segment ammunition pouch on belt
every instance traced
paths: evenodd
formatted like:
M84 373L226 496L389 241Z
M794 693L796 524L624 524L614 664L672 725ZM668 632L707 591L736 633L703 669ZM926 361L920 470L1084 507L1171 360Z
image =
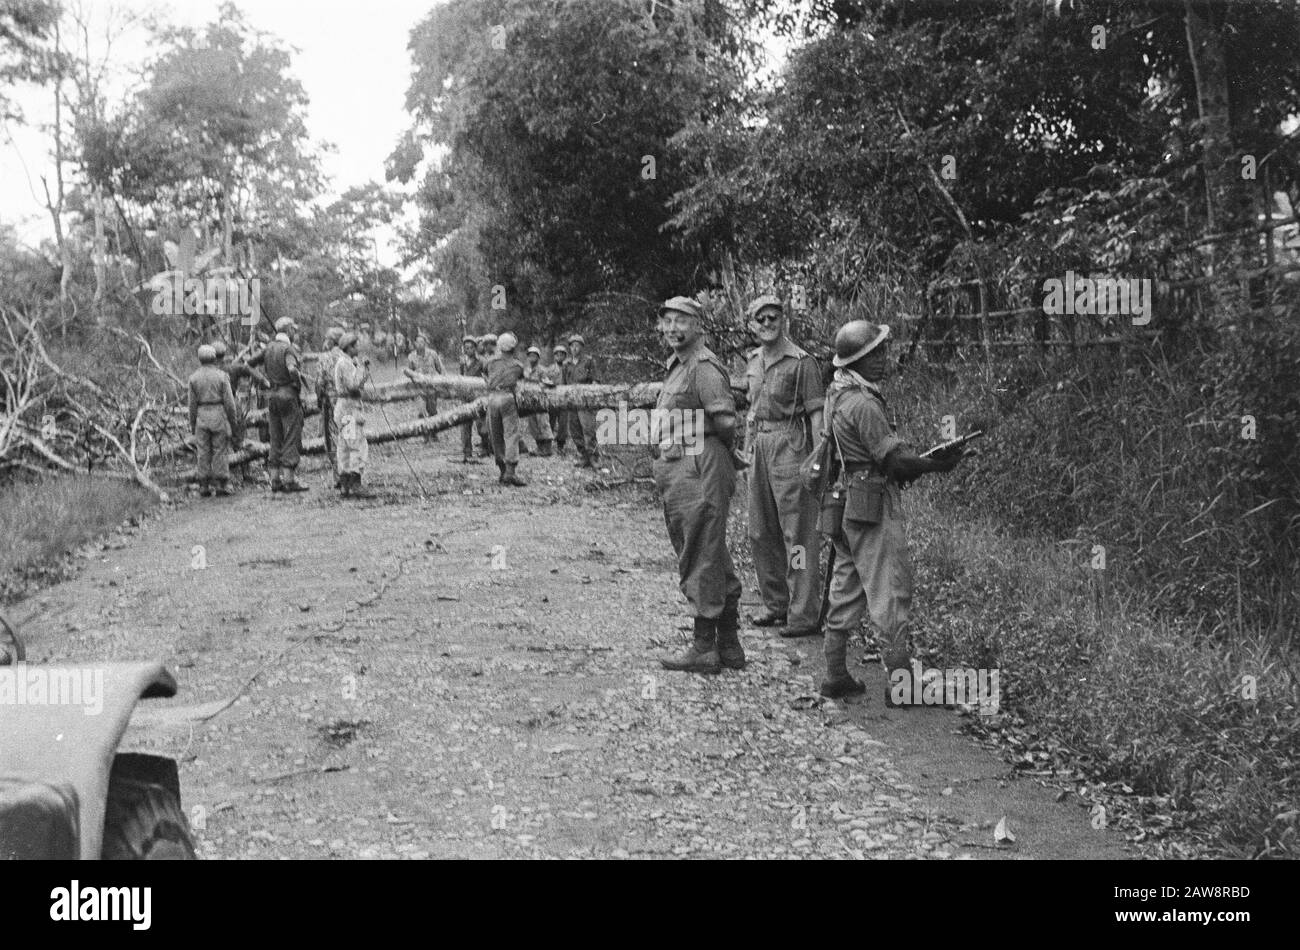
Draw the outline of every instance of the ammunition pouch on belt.
M879 524L883 519L886 478L864 471L854 473L849 476L844 514L844 519L858 524L873 525Z
M845 485L838 481L823 492L819 510L818 531L832 541L842 540L843 536L842 524L845 514L848 491Z

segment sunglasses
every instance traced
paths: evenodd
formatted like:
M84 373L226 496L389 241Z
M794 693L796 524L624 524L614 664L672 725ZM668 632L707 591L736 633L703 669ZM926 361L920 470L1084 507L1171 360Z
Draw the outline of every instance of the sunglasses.
M760 325L775 324L780 322L782 318L781 314L769 312L765 312L754 317L753 322Z

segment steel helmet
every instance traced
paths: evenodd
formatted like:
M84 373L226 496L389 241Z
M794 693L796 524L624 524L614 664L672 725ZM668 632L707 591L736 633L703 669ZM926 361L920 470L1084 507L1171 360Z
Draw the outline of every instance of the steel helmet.
M841 368L854 362L871 352L890 336L890 329L888 325L878 325L865 320L853 320L842 326L836 334L833 364L836 368Z
M540 358L541 354L540 348L536 346L530 346L526 351L528 355L535 354Z
M341 340L344 334L344 331L341 327L333 326L326 331L325 337L327 341L332 341L336 343Z
M197 355L200 362L206 364L216 361L216 351L212 345L204 344L198 347Z
M227 346L225 342L219 339L212 342L211 345L217 358L223 357L227 352Z
M274 327L277 332L285 332L291 328L296 328L296 324L292 317L282 317L275 321Z
M505 332L497 338L497 346L503 352L513 352L518 344L517 336L509 332Z

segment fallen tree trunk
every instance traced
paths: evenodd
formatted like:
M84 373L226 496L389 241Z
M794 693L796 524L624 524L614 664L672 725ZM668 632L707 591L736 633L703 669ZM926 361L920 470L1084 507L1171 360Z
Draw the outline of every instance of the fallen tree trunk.
M519 383L517 397L521 413L569 409L616 407L622 402L631 407L648 407L654 405L663 384L657 382L643 383L589 384L549 387L534 383ZM486 394L488 386L483 378L454 375L430 376L406 370L408 381L375 386L367 389L365 397L368 402L391 402L409 400L431 395L470 401ZM733 392L743 398L747 390L744 378L734 378L730 381ZM563 404L553 403L558 398Z
M661 386L660 382L631 384L587 384L547 388L522 383L515 395L520 412L525 414L551 411L616 407L621 403L631 407L650 407L656 403ZM488 400L485 395L429 417L403 422L386 429L367 431L367 443L376 445L434 433L457 427L486 413ZM397 384L375 389L389 391L410 386L419 386L414 395L423 396L426 386L436 391L450 379L459 387L462 383L478 383L477 390L482 395L486 387L484 381L466 377L423 377L420 383ZM230 464L234 465L265 457L269 447L262 443L246 443L244 449L230 457ZM324 454L324 441L318 438L303 441L303 454ZM378 414L369 411L366 418L373 423ZM371 401L371 390L366 390L366 401Z
M432 416L400 423L383 430L367 432L369 445L377 445L452 429L487 412L487 384L483 378L456 375L428 376L407 370L408 381L368 387L365 391L366 403L388 403L422 398L427 395L465 400L461 404ZM547 387L534 383L520 383L516 391L516 400L521 416L543 412L626 407L647 408L656 405L662 386L660 382L643 383L587 384ZM230 464L235 465L266 457L270 447L263 443L245 443L244 449L230 456ZM324 439L303 440L302 454L324 454ZM732 378L731 389L742 404L747 387L743 378ZM378 414L368 411L367 418L373 422Z

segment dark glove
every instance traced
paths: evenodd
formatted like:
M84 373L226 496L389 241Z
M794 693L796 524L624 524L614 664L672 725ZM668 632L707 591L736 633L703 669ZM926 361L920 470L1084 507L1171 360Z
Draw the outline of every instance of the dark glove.
M934 471L945 473L952 471L967 454L966 448L960 446L954 446L935 453L930 457L935 466Z

